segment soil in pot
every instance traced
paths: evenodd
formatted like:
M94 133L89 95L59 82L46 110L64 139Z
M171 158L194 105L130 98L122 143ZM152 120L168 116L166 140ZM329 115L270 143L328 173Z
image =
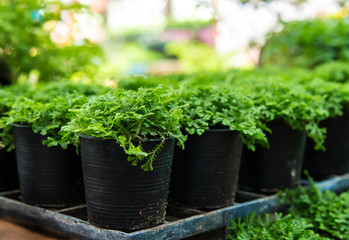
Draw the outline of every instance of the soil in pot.
M19 185L18 184L18 180L17 167L15 153L14 151L8 152L7 153L6 149L1 149L0 152L0 165L1 163L0 170L0 191L6 191L11 190L18 189Z
M128 155L126 155L123 148L119 146L114 139L106 140L82 135L80 145L83 168L87 207L88 221L99 227L110 229L125 229L132 230L152 227L163 223L166 211L168 190L174 147L174 139L167 139L162 149L153 162L153 171L143 171L140 166L136 167L131 165L127 160ZM156 145L160 143L161 139L154 139L143 142L143 150L149 151L153 149Z
M188 139L185 144L185 151L176 146L174 157L173 167L170 184L169 202L176 205L199 209L214 209L227 206L232 205L234 201L237 188L238 174L241 156L242 146L242 142L237 132L232 131L225 129L217 129L213 130L207 130L201 135L189 135Z
M74 147L64 150L60 147L48 147L42 144L42 141L45 137L39 134L35 134L29 126L13 124L13 129L20 188L22 200L26 203L42 207L61 208L84 203L84 194L82 176L81 158L77 155Z
M306 133L302 131L293 130L280 121L273 121L267 126L272 130L272 134L268 134L268 138L270 146L269 150L257 145L255 153L244 146L242 155L239 179L239 184L240 188L251 191L267 193L274 193L281 189L294 187L300 184L301 170L306 140Z
M318 151L314 150L314 145L313 141L309 140L307 141L305 154L303 168L304 169L308 170L309 174L316 180L322 180L327 178L333 175L339 175L344 174L349 172L349 110L346 110L343 115L332 119L328 119L322 122L321 126L327 128L327 136L324 145L326 147L326 151Z

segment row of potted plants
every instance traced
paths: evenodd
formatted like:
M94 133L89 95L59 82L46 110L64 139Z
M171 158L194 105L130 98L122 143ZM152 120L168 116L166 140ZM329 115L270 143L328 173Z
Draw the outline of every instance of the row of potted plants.
M35 87L27 85L19 86L14 86L2 89L2 92L7 92L7 96L2 97L2 102L5 107L1 119L2 130L1 134L2 138L2 142L10 151L16 146L17 163L13 155L9 162L16 163L19 177L19 183L21 190L21 196L24 201L28 203L48 207L62 207L78 203L84 202L84 196L80 158L76 153L75 149L71 147L67 150L62 150L68 146L57 146L56 142L60 136L58 134L61 126L68 122L66 116L71 109L78 107L87 101L87 96L108 91L109 89L100 86L96 86L92 89L86 85L67 82L62 82L45 85L38 85ZM11 182L16 182L13 178L17 175L12 174L12 181L9 178L3 185L12 185ZM10 168L12 172L16 170L14 164Z
M347 158L348 154L347 149L349 149L347 145L348 127L346 119L348 104L348 63L342 62L333 62L321 65L312 71L304 69L296 68L265 67L254 70L247 70L243 71L233 70L226 72L212 73L200 73L189 75L174 75L166 78L162 77L138 77L120 81L120 87L135 89L140 86L150 87L160 83L164 83L174 88L192 88L198 86L208 86L219 85L224 87L229 86L241 89L250 94L254 92L257 99L263 97L262 91L258 90L255 86L256 84L261 89L273 91L272 87L268 86L267 82L277 82L290 85L288 88L300 88L308 94L317 96L324 99L324 107L318 108L310 104L310 108L313 108L313 113L325 108L328 113L327 117L322 114L323 118L317 118L315 125L310 123L306 126L308 134L311 134L315 140L316 151L314 151L314 145L313 141L307 141L305 151L306 156L304 165L315 179L322 179L327 177L332 174L341 174L347 172L349 168ZM289 116L282 116L295 119L296 124L288 123L289 127L294 128L298 125L304 124L304 120L297 119L288 112ZM297 114L298 109L302 111L309 101L305 104L300 106L292 111ZM336 161L327 161L331 156L335 156ZM274 89L277 93L275 99L277 99L279 89ZM299 95L297 91L293 91L295 96ZM326 128L330 130L327 133L323 132ZM320 124L320 128L314 128L318 124ZM323 139L325 134L327 135L327 140ZM322 147L320 141L325 141ZM302 95L298 98L302 102ZM303 113L309 114L305 110ZM327 151L321 151L325 149L326 147Z
M299 184L306 134L313 139L317 149L324 148L325 130L318 125L326 119L342 114L346 91L342 84L302 77L292 80L282 77L271 79L245 73L239 73L240 78L225 80L224 86L176 90L165 87L141 88L136 91L112 90L101 87L74 86L70 83L57 83L23 91L22 97L12 94L4 98L5 107L2 113L1 123L3 144L11 148L11 137L14 136L22 199L28 203L48 207L59 207L75 204L72 197L80 195L80 201L84 201L83 195L85 191L89 222L101 227L116 229L137 229L158 225L164 221L168 190L170 189L168 202L186 207L212 209L233 204L240 168L240 186L257 191L272 192L285 187L292 187ZM79 158L71 149L74 145L79 150L82 161L83 183ZM42 170L42 176L49 175L52 180L36 179L32 176ZM261 173L269 161L274 161L269 173ZM51 180L58 183L55 188L47 186ZM278 136L286 133L287 138L279 141ZM73 183L73 188L66 189L65 183ZM297 145L295 149L290 148L292 140ZM198 82L193 75L188 82ZM69 170L57 170L64 165ZM51 156L48 149L55 149ZM13 93L13 89L1 91ZM59 161L51 165L55 157ZM31 197L30 193L35 193L36 199ZM52 195L45 199L46 192ZM282 170L282 165L286 165L286 170ZM270 149L261 149L269 145Z

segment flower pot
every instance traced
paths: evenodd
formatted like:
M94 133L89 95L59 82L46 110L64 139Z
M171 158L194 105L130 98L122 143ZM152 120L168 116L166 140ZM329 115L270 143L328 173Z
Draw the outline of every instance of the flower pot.
M10 69L9 66L4 58L0 58L0 86L11 85L12 83L13 77Z
M172 163L174 144L174 139L167 139L162 149L153 162L153 171L144 171L139 167L132 166L127 160L128 155L124 151L114 139L104 140L98 138L82 135L80 138L80 145L83 168L86 198L88 221L99 227L110 229L127 229L131 230L152 227L160 224L164 222L165 213L167 202L168 187ZM142 146L144 150L149 151L153 149L162 140L158 139L145 141Z
M8 152L7 153L6 149L1 149L0 152L0 165L1 163L0 170L0 191L4 191L13 190L18 188L18 180L17 167L15 153L14 151Z
M35 134L30 126L13 124L13 131L15 146L21 195L22 200L26 203L38 206L57 208L67 207L73 205L84 202L81 161L74 148L72 147L65 150L59 147L48 147L42 144L42 140L46 138L39 134Z
M201 136L197 135L190 135L186 143L185 150L179 148L175 148L173 167L170 184L169 202L176 205L199 209L213 209L232 205L234 201L237 188L238 174L241 156L242 146L242 142L239 136L238 132L231 131L226 129L217 129L213 130L207 130Z
M300 183L301 170L306 140L306 133L303 131L299 131L293 130L280 121L274 121L269 124L269 126L272 131L268 136L270 147L269 149L265 149L258 145L255 152L254 152L244 147L242 155L239 179L239 184L240 188L247 190L266 193L274 193L281 189L294 187Z
M314 150L314 145L313 141L307 141L305 154L303 168L304 169L308 170L309 174L316 180L321 180L329 177L332 175L339 175L344 174L349 172L349 111L345 111L343 116L339 116L333 119L328 119L322 122L321 126L327 128L327 136L324 145L326 147L326 151L318 151Z

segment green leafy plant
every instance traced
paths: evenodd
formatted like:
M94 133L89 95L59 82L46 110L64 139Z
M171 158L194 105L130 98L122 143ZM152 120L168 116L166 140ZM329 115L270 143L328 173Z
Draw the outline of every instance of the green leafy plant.
M76 72L82 71L87 73L93 75L104 58L103 50L98 46L86 40L74 45L73 40L68 44L62 45L58 45L51 41L51 33L52 29L58 22L62 21L62 13L83 12L87 12L82 5L77 3L69 5L64 4L60 1L36 0L18 0L14 1L6 0L0 0L0 33L0 60L2 69L8 68L6 74L7 81L17 82L19 77L27 78L30 74L35 72L41 81L49 81L56 78L67 77Z
M260 61L262 65L266 65L275 64L285 66L297 66L309 68L313 68L319 65L336 60L345 61L349 60L348 36L349 26L349 19L331 18L333 19L314 19L310 20L289 22L283 24L283 30L279 32L273 32L268 35L267 40L261 52Z
M89 96L104 94L110 91L112 89L101 85L93 84L94 85L89 84L77 83L69 81L58 81L56 82L42 83L36 84L32 92L31 98L37 101L45 102L49 101L57 96L61 96L67 94L78 93L88 97Z
M87 101L87 99L84 95L76 94L67 94L53 98L47 103L45 103L24 97L17 98L9 110L1 120L4 130L1 136L4 145L10 150L14 148L13 140L10 131L10 127L12 123L16 123L31 126L34 132L48 137L43 142L43 144L47 144L49 146L60 144L62 148L66 148L68 146L60 141L61 137L58 133L62 125L66 124L69 121L67 117L68 111L78 107Z
M335 62L331 62L323 64L315 68L314 73L315 76L323 79L328 81L335 82L344 83L349 81L349 62L333 61Z
M14 96L11 92L4 89L0 89L0 117L4 117L2 116L8 111L9 111L12 105L14 100ZM10 132L10 127L8 126L5 127L3 123L1 123L2 118L0 121L0 127L2 128L0 131L0 135L1 139L0 144L0 149L2 149L6 147L5 143L6 144L7 144L12 140L12 136L8 135L10 134L5 134Z
M289 211L294 217L307 219L312 225L312 229L317 232L335 239L349 239L349 210L349 190L338 195L330 190L322 191L315 183L306 171L309 181L309 187L305 188L298 187L298 188L286 190L285 193L279 193L280 202L289 205Z
M176 75L168 77L136 77L127 82L130 85L123 84L123 86L129 87L135 89L140 86L144 86L151 87L163 83L175 89L194 89L200 86L208 87L217 85L223 88L230 88L239 89L251 98L256 109L259 108L259 113L255 113L263 123L267 124L272 121L283 121L291 128L295 130L305 130L310 138L314 140L316 149L325 150L323 145L326 135L326 129L321 127L321 122L327 118L339 116L343 113L343 109L348 103L349 89L347 84L341 84L324 80L316 75L313 71L296 68L263 67L258 69L250 70L235 70L219 72L205 72L180 75ZM194 95L190 98L188 93L188 102L196 102L199 109L205 106L204 100L198 101ZM197 122L197 128L207 129L209 124L203 125L203 123ZM203 96L200 98L210 101L210 96ZM193 113L189 114L188 120L193 117ZM187 130L190 133L195 130Z
M124 89L127 90L136 90L139 88L150 88L157 87L160 85L165 85L169 87L178 88L180 83L185 79L187 75L183 74L172 74L174 75L156 76L138 75L134 75L122 78L118 81L118 88Z
M135 76L135 75L119 79L118 87L123 89L130 90L136 90L141 87L149 88L152 87L156 87L160 85L165 85L174 89L183 89L187 88L191 89L199 87L217 86L218 85L220 86L229 84L232 78L236 77L237 73L241 73L237 70L232 70L228 71L205 71L193 73L172 74L163 76L159 76L145 75Z
M32 90L30 85L24 84L22 85L14 85L3 87L0 90L0 145L0 149L4 148L12 142L11 128L10 126L5 124L4 116L6 115L6 114L12 107L17 98L21 96L28 96L30 95Z
M263 218L253 213L243 218L239 218L235 220L231 220L231 224L227 227L228 233L225 239L228 240L279 240L290 240L288 239L298 240L313 239L324 240L328 239L319 235L312 230L313 225L305 219L301 218L294 218L290 213L284 216L280 213L275 213L274 215L266 214Z
M249 148L254 150L255 148L254 144L257 143L267 145L267 140L263 130L269 130L262 123L260 119L261 115L261 109L254 106L252 100L246 96L238 92L231 89L217 88L199 88L192 91L187 91L181 94L180 101L188 106L183 109L183 115L182 124L186 132L190 134L196 134L200 135L206 131L204 130L215 128L228 128L231 130L239 132L244 142Z
M316 184L313 179L309 176L308 172L304 172L308 176L309 185L305 187L299 187L291 189L287 189L283 192L278 193L279 199L281 204L286 204L288 213L285 217L279 213L272 215L268 214L264 217L258 216L254 213L243 218L235 219L231 220L231 223L228 228L228 235L226 239L269 239L349 239L349 191L344 192L339 195L329 190L322 191Z
M330 63L322 65L313 71L299 68L284 68L277 66L269 66L247 71L240 71L237 76L232 78L231 84L236 87L241 88L248 92L254 92L255 87L257 87L257 94L264 95L266 91L271 91L275 98L282 97L288 98L289 96L288 92L297 97L296 101L294 97L289 98L294 100L289 102L295 105L302 101L302 97L310 95L314 97L305 97L309 100L304 100L308 107L316 111L320 110L318 114L324 111L328 112L327 118L333 118L342 115L343 111L348 107L349 88L347 83L335 79L337 70L339 75L337 77L342 79L345 78L345 63L332 64ZM275 84L282 87L285 91L274 89L270 85L274 85ZM316 122L324 120L327 116L319 117ZM277 93L279 90L281 94ZM318 105L322 103L322 106Z
M183 67L184 71L189 72L201 71L203 70L216 71L228 69L227 60L226 62L226 57L218 55L214 48L210 46L200 43L192 41L187 43L177 42L172 42L167 44L165 48L165 52L170 55L173 55L177 57Z
M78 107L87 101L86 97L99 94L106 93L112 89L98 85L90 85L65 81L54 82L28 85L29 84L13 85L0 89L0 114L2 117L0 120L0 129L3 129L0 133L1 141L1 145L11 150L14 149L11 126L12 123L19 123L32 126L34 132L48 136L44 143L50 146L57 145L61 138L58 134L60 127L68 122L66 116L71 108ZM66 146L62 141L61 146L65 148Z
M306 82L303 85L307 91L314 95L318 95L323 97L325 99L324 104L324 108L329 111L329 117L335 118L334 117L342 115L344 110L348 108L349 102L349 84L341 84L333 82L329 82L319 78L316 78Z
M300 83L289 81L283 81L282 79L275 77L271 77L268 79L262 79L256 78L248 79L240 82L240 86L234 83L234 86L239 87L248 92L251 96L255 105L261 107L262 118L265 123L277 120L283 121L286 125L295 130L305 130L310 138L314 139L315 145L315 149L320 149L325 150L323 145L326 135L326 129L319 126L319 123L330 116L329 110L326 106L324 96L309 93Z
M0 89L0 116L2 116L5 112L9 111L13 103L17 97L22 96L29 96L32 94L32 90L33 90L32 86L27 84L15 84L17 85L13 85L2 87Z
M135 166L140 164L143 170L148 171L153 169L152 164L157 154L161 149L166 138L174 138L178 140L178 144L183 147L185 136L181 133L179 121L182 116L182 112L181 108L177 103L176 97L169 91L160 86L160 87L149 89L140 89L137 91L131 91L119 90L103 95L92 98L80 108L72 111L69 116L71 120L67 125L63 126L60 133L66 143L74 143L77 147L79 143L79 134L87 135L104 139L115 139L118 144L124 149L125 153L129 155L127 160ZM142 147L143 141L155 138L160 138L161 142L150 152L146 152Z
M2 116L5 112L9 111L12 104L14 98L13 94L9 91L5 89L0 89L0 116Z

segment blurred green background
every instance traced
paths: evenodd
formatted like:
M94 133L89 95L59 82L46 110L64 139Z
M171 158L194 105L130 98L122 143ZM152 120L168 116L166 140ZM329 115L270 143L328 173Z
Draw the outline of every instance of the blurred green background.
M153 0L149 1L133 0L64 0L60 1L44 0L33 1L17 0L0 0L0 79L3 84L16 83L55 81L65 79L77 82L91 83L96 82L116 87L119 79L131 75L163 75L177 73L215 72L228 70L234 68L251 68L268 65L314 68L324 63L335 61L347 62L349 58L349 30L348 5L347 1L333 0L250 0Z

